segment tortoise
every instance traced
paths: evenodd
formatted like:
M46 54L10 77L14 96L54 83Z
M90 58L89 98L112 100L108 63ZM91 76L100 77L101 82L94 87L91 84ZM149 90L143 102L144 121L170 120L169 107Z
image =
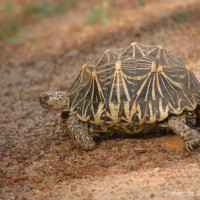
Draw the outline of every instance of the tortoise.
M187 65L183 64L179 59L172 55L162 47L158 45L145 45L135 42L126 48L112 49L107 50L101 58L87 63L83 65L78 76L68 91L51 91L40 94L40 103L42 107L50 110L61 111L61 126L63 131L67 132L74 142L80 146L85 150L92 150L97 146L91 134L98 132L106 133L121 132L129 134L135 134L157 128L159 129L168 128L181 137L185 145L186 150L192 152L200 145L200 134L191 127L200 124L200 84L194 74Z

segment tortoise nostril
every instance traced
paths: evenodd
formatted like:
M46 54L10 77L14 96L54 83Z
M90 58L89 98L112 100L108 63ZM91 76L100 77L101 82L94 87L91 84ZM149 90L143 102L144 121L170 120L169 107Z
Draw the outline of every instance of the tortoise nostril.
M47 101L49 97L47 96L49 95L45 95L43 93L40 97L40 102L43 103Z

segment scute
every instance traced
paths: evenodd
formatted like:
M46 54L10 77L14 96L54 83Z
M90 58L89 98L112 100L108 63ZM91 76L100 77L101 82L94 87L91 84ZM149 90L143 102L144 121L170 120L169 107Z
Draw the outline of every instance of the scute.
M112 126L119 124L136 125L151 124L166 119L169 114L181 114L185 110L194 110L200 102L200 93L199 91L200 85L194 74L177 58L169 54L166 50L159 46L147 46L137 43L132 43L128 48L107 50L100 59L84 64L80 73L69 91L69 103L70 111L74 113L83 121L90 121L90 123L97 125L108 124Z

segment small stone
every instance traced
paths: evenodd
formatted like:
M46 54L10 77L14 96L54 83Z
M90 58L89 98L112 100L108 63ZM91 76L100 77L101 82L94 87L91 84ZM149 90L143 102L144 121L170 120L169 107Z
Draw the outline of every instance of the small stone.
M135 153L139 153L139 154L148 152L144 149L142 148L134 148Z

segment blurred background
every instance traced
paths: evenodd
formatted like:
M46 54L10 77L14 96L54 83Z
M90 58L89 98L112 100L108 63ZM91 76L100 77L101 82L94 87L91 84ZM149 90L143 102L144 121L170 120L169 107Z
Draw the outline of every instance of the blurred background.
M106 37L106 35L111 36L113 32L121 34L129 29L131 34L140 36L139 25L132 23L135 18L138 18L138 21L147 21L151 22L157 16L147 16L148 11L153 10L160 9L165 12L165 8L167 5L166 12L162 15L167 14L168 7L175 7L176 9L173 14L175 21L179 23L185 20L190 16L191 12L189 8L180 8L180 12L175 5L181 2L180 0L167 2L163 0L128 0L124 1L116 0L90 0L86 1L70 0L38 0L34 1L28 0L14 0L16 1L1 0L0 7L0 47L5 49L0 54L0 60L8 60L12 54L12 59L23 59L24 54L26 54L26 59L47 55L57 55L66 51L77 45L83 45L85 41L90 42L89 38L91 38L91 43L94 39ZM154 34L154 38L152 38L152 43L163 43L164 39L166 38L165 27L163 27ZM147 13L143 13L146 9Z

